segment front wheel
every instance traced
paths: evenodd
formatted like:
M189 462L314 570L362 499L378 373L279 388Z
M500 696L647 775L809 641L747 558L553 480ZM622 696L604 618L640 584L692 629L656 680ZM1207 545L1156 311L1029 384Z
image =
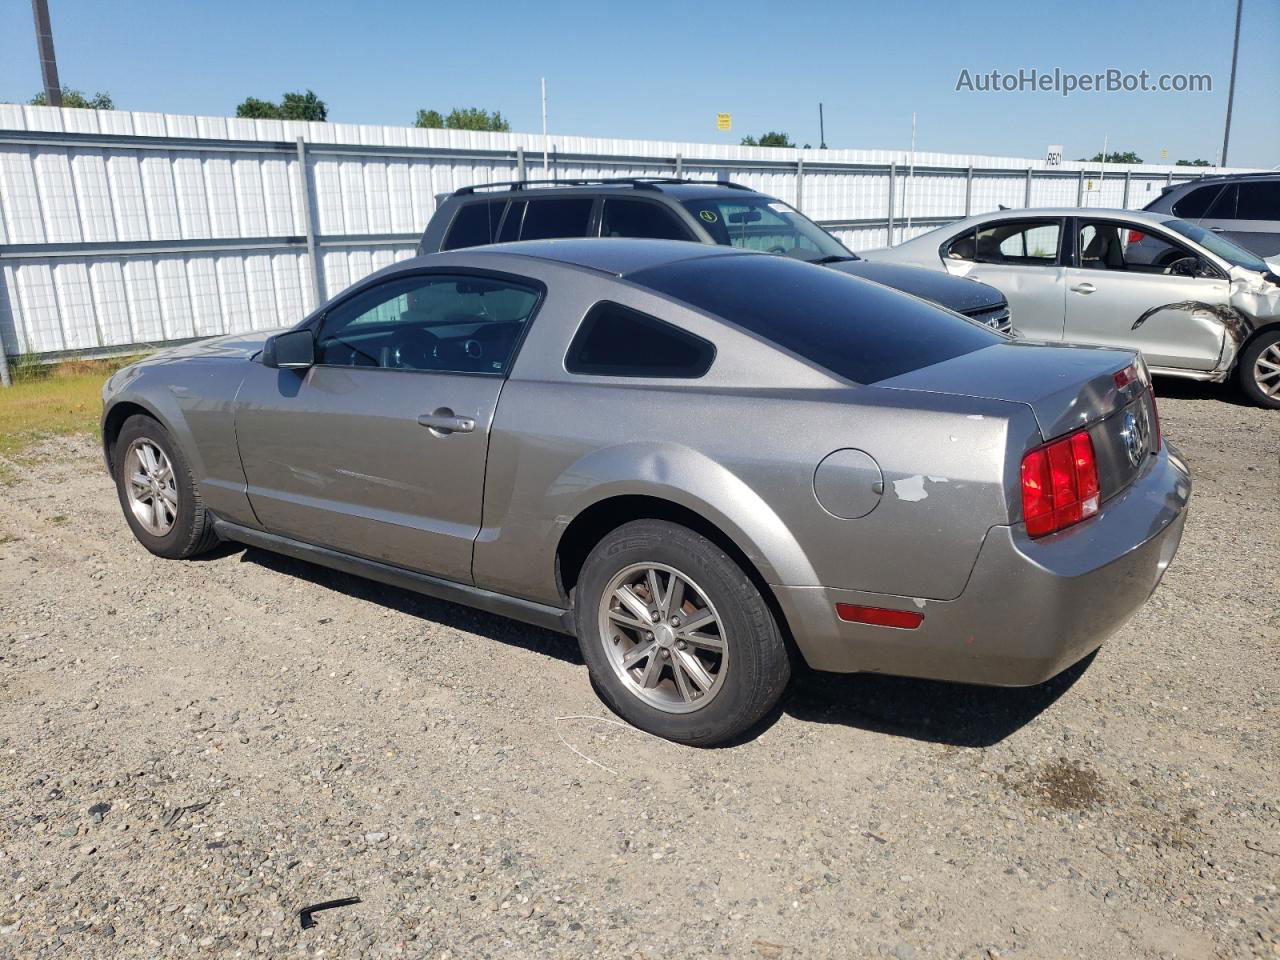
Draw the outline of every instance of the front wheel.
M169 559L184 559L207 551L217 543L211 519L205 510L198 487L185 457L166 429L157 420L136 414L125 422L116 441L112 460L119 499L129 526L139 542L152 553Z
M1257 337L1242 351L1237 363L1237 375L1240 386L1247 397L1257 405L1280 410L1280 330L1271 330Z
M665 739L707 747L729 740L749 730L777 703L790 677L790 663L778 624L759 590L736 562L710 540L685 527L663 521L639 519L613 530L594 548L585 563L574 602L580 646L592 678L610 708L634 725Z

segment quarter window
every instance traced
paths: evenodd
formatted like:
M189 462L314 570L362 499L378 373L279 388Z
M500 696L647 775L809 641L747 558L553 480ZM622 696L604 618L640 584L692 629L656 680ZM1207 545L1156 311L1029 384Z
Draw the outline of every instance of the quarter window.
M443 251L488 244L495 242L506 200L480 202L463 205L455 216L442 246Z
M619 237L688 240L693 239L683 225L667 210L659 204L651 202L606 198L603 203L600 235L604 237Z
M566 356L565 367L570 373L602 376L656 378L699 378L707 372L715 356L715 349L712 343L664 321L616 303L600 302L589 310L573 340Z
M317 361L324 365L499 375L506 374L519 341L540 297L535 287L499 278L470 276L417 275L384 282L357 295L333 308L324 318L317 340Z
M527 203L521 234L521 240L577 237L587 236L593 202L592 198L558 198L554 199L531 199Z

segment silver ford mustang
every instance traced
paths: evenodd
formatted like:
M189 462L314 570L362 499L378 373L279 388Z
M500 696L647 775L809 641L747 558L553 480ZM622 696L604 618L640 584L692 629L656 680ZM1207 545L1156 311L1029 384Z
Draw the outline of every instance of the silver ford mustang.
M887 287L785 258L669 241L601 239L524 242L412 258L365 279L286 332L222 338L162 352L115 374L104 387L103 444L127 522L142 545L162 557L189 558L223 540L241 542L576 635L594 682L614 710L644 730L702 746L737 737L766 715L786 686L794 656L821 670L882 672L987 684L1035 685L1085 656L1125 622L1154 590L1180 541L1191 485L1187 469L1162 437L1146 368L1133 351L1027 344Z

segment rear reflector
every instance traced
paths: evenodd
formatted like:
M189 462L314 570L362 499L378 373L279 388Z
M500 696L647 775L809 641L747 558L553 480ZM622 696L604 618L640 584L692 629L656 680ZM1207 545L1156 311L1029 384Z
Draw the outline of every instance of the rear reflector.
M923 614L911 611L904 611L842 603L837 603L835 608L838 617L843 621L904 629L916 629L923 621Z
M1024 519L1029 536L1038 537L1059 531L1097 513L1099 506L1099 489L1098 474L1092 441L1087 431L1082 430L1026 453L1021 466L1021 479Z

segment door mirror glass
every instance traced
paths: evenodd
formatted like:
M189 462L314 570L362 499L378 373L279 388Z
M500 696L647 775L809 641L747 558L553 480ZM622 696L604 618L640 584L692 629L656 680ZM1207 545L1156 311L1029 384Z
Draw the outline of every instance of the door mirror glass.
M264 366L283 369L307 369L315 364L315 341L313 332L309 329L301 329L278 334L269 338L264 345L262 359Z

